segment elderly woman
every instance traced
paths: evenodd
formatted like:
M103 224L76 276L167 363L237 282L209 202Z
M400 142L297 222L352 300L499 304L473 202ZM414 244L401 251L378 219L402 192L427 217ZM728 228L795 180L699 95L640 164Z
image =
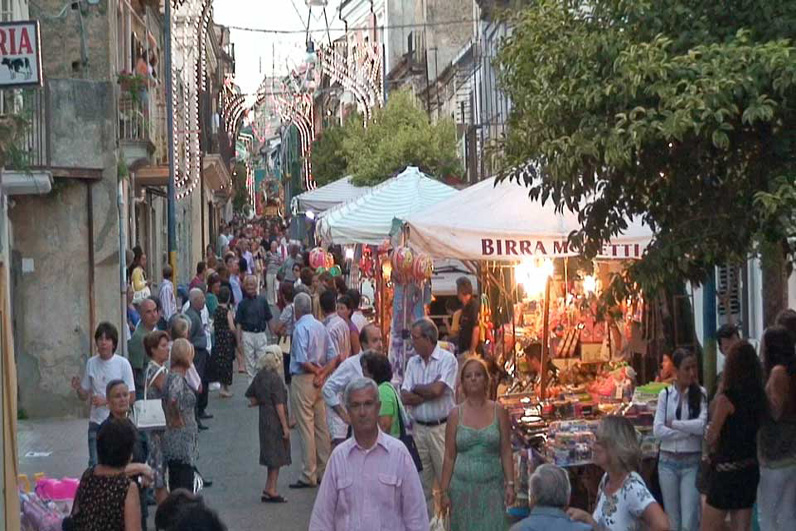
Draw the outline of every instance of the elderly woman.
M145 372L146 390L146 400L162 400L168 371L167 366L170 349L170 338L168 333L163 331L154 331L144 336L144 349L149 361ZM168 490L165 481L165 465L162 452L162 440L163 430L154 430L149 433L149 453L147 462L154 472L155 499L159 505L168 496Z
M490 379L486 365L480 358L472 357L463 362L460 379L465 400L449 414L446 428L445 447L441 486L443 509L451 509L451 531L490 531L509 528L505 516L505 506L513 505L515 497L511 445L508 414L502 406L488 399Z
M278 355L278 350L268 349L258 362L259 371L244 395L250 400L250 407L259 407L260 465L267 467L267 481L261 495L261 501L267 503L283 503L287 500L278 494L276 487L280 468L291 464L289 431L286 408L287 392L280 371L282 361Z
M529 516L512 527L510 531L533 531L543 529L547 529L559 531L590 531L592 527L584 523L572 521L565 512L569 506L571 487L568 474L565 470L551 464L543 464L537 468L532 475L529 482L531 512Z
M64 528L76 531L104 530L111 531L140 531L142 526L139 492L138 485L124 472L130 462L137 437L136 429L128 419L111 418L100 429L97 438L98 465L88 469L83 475L76 493L71 515L64 523Z
M168 465L170 489L185 488L192 491L194 482L194 467L198 449L198 429L194 412L197 397L188 384L186 374L192 365L194 353L192 345L185 339L180 338L174 341L171 353L171 369L166 379L162 400L167 423L166 430L162 438L162 447L163 457Z
M574 520L585 523L599 530L622 531L644 529L652 531L666 531L670 529L667 516L647 488L642 478L637 472L641 456L637 433L628 419L616 416L607 416L599 424L593 449L593 463L606 471L598 487L598 497L594 512L590 514L580 509L570 508L568 514Z

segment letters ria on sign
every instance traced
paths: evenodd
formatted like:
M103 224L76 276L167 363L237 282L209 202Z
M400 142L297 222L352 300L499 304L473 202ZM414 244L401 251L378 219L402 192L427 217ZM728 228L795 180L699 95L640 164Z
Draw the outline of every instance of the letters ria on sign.
M0 22L0 88L32 86L42 86L42 81L39 26L38 21Z

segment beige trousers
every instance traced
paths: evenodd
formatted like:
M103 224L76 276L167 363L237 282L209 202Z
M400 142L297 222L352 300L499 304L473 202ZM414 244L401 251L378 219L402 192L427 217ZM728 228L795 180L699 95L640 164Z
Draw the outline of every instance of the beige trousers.
M434 494L435 487L438 488L441 481L444 457L446 424L431 427L413 423L413 434L423 468L421 475L421 479L430 519L437 513L435 503L436 498Z
M253 379L257 372L257 363L259 359L265 352L268 342L267 334L265 332L255 333L243 331L242 334L245 369L250 381Z
M290 387L290 396L292 411L296 421L299 434L302 453L302 467L301 480L309 484L316 485L323 476L330 453L330 440L326 418L325 404L322 397L320 388L316 388L313 384L313 375L309 374L293 375Z

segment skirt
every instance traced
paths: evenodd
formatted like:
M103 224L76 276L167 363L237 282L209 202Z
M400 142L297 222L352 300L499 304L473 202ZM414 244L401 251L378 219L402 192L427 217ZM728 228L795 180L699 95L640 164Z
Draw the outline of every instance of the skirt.
M755 503L760 474L759 468L755 460L750 460L745 466L728 467L726 463L712 465L708 480L707 491L707 502L710 506L720 510L734 510L751 509Z

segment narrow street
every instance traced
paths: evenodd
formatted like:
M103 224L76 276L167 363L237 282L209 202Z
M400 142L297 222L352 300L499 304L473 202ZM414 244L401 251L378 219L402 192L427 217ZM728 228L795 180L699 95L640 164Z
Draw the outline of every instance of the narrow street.
M211 429L200 433L200 455L198 467L204 475L214 481L213 486L201 492L209 505L218 511L230 530L241 531L272 529L283 531L305 531L308 527L316 489L290 490L288 486L298 475L300 456L299 445L295 429L292 435L293 465L282 470L279 481L279 491L289 502L285 504L265 504L260 501L260 492L264 485L266 471L258 463L257 411L247 407L247 402L243 396L246 388L246 376L236 373L233 388L235 396L230 399L219 400L216 392L211 394L209 411L216 417L205 422ZM46 471L49 477L80 477L87 463L86 435L87 423L85 419L72 420L20 421L19 437L20 474L27 474L30 479L38 472ZM149 530L153 529L154 507L150 507ZM29 456L29 452L52 453L48 456Z

